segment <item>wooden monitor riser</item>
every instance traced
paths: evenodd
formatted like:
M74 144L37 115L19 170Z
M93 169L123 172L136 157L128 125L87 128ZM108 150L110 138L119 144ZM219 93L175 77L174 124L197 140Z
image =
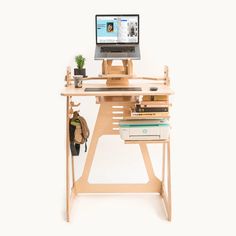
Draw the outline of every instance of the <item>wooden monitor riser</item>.
M119 85L122 86L122 85L124 86L129 84L129 82L128 78L124 77L118 77L117 75L123 75L132 76L133 74L133 65L132 60L128 59L130 60L122 60L122 65L113 65L113 60L103 60L102 65L102 75L105 76L110 76L107 80L106 84L109 86ZM115 77L112 77L112 75L116 75Z

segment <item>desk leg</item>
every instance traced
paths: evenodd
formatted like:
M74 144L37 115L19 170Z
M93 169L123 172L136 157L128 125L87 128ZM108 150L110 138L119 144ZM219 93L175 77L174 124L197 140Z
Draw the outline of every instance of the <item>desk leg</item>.
M70 219L70 179L69 175L70 175L69 171L70 165L70 156L69 139L69 97L67 96L66 113L66 219L69 223Z
M170 152L170 141L165 144L164 142L163 145L163 154L162 173L162 188L161 195L163 198L164 204L166 209L167 215L168 220L171 221L171 216L172 212L171 205L171 171ZM167 180L167 193L166 190L166 186L165 181L166 180ZM167 148L167 156L166 153L166 146ZM166 177L166 179L165 179L165 175ZM167 174L167 177L166 175Z
M166 163L165 165L166 159L165 161L166 157L166 143L161 144L163 145L162 156L163 154L162 161L162 180L161 180L163 184L165 181L165 173Z
M155 179L156 179L153 169L149 154L148 150L147 145L142 143L142 144L139 145L141 150L145 166L149 179L149 181Z
M88 180L90 172L94 158L95 153L98 141L101 136L102 132L103 133L108 121L105 119L108 117L104 117L104 110L103 105L100 105L100 106L95 124L94 129L92 136L91 141L89 145L88 151L87 155L86 160L81 178L81 180L80 185L87 184L88 184Z
M81 178L87 183L88 181L89 175L93 161L97 145L99 137L98 133L97 135L95 128L94 130L90 144L90 145L86 159L85 165L83 171ZM96 126L95 127L96 129Z
M171 221L172 210L171 201L171 167L170 152L170 143L169 141L167 146L168 150L167 158L168 162L167 171L168 176L167 174L168 188L168 203L169 207L168 220Z

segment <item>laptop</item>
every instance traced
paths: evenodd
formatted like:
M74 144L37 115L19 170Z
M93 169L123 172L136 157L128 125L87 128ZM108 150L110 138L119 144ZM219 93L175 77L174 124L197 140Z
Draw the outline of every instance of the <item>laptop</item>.
M140 60L139 37L139 15L132 14L128 15L95 15L96 35L96 41L95 58L96 60L107 59L133 59Z

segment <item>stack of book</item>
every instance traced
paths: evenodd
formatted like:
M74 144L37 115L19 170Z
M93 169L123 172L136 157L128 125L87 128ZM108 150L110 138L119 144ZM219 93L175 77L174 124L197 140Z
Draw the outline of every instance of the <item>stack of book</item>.
M159 96L144 96L142 101L139 103L135 104L135 107L131 109L131 117L143 118L162 117L168 117L169 115L169 105L166 96L162 96L158 95Z
M143 96L142 101L145 102L151 102L155 103L154 102L158 104L164 104L168 103L168 97L165 95L153 95L155 96L145 95L147 96Z

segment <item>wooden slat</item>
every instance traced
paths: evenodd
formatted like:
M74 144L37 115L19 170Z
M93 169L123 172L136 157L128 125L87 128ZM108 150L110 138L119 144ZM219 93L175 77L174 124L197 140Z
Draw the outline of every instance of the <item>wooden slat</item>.
M128 99L131 97L143 95L149 95L153 96L158 95L169 95L173 94L173 92L169 87L165 86L158 86L158 90L156 91L150 91L150 87L156 86L156 84L151 83L147 84L130 84L124 87L141 87L143 91L103 91L85 92L84 89L87 88L107 88L108 86L101 84L83 84L83 88L74 88L74 86L72 86L64 87L61 93L62 96L103 96L107 99L106 97L112 96L113 97L128 97ZM117 105L119 100L115 101ZM130 100L126 101L130 103Z
M165 78L155 77L139 77L130 75L118 74L111 74L109 75L101 75L97 77L90 77L82 78L82 81L86 81L97 80L106 80L110 78L126 78L130 80L147 80L156 81L161 84L165 84L166 83L166 79ZM69 82L73 82L75 80L71 78L70 78L66 80Z
M169 119L170 117L169 115L163 116L165 115L155 116L157 115L153 116L131 116L127 115L123 117L125 118L124 119L130 120L145 119L163 119L161 118L165 119Z
M170 141L168 140L125 140L124 143L127 144L145 144L160 143L167 143Z
M144 184L90 184L79 179L75 184L76 185L77 193L141 193L145 192L156 193L160 193L161 191L161 184L160 180L156 178L156 179Z

